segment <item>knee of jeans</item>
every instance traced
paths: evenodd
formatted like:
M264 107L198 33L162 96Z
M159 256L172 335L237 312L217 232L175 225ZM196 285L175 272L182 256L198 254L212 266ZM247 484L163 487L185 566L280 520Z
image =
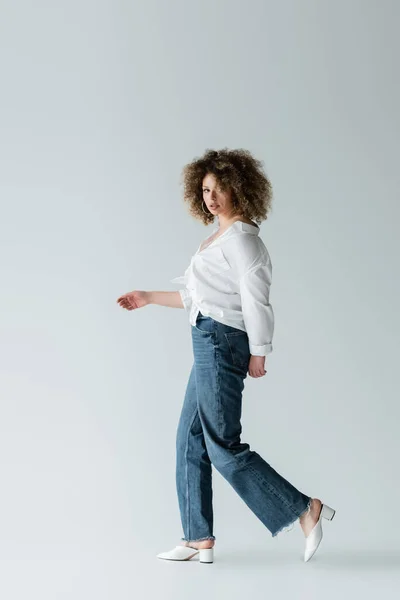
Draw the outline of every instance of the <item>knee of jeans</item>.
M228 448L218 447L211 449L213 450L208 449L208 455L212 464L218 471L222 473L227 470L229 470L233 467L231 466L236 464L236 460L233 452L231 452Z
M218 469L218 466L221 461L221 457L217 446L209 440L206 440L206 446L207 454L211 463Z

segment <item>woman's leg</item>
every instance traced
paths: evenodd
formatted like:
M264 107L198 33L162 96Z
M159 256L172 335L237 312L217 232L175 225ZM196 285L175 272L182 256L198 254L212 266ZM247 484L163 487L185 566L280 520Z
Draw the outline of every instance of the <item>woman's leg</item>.
M209 457L212 463L231 485L247 505L269 530L273 536L294 523L300 516L310 511L312 499L297 489L281 475L256 452L250 449L249 444L241 442L241 425L242 393L250 356L247 333L225 325L199 314L196 325L192 329L192 338L195 363L195 387L197 394L198 412Z
M182 540L189 542L214 540L213 529L212 482L212 468L205 444L202 426L198 414L195 375L195 365L193 365L189 378L177 430L176 441L176 487L184 536ZM212 547L214 543L203 543L201 547Z

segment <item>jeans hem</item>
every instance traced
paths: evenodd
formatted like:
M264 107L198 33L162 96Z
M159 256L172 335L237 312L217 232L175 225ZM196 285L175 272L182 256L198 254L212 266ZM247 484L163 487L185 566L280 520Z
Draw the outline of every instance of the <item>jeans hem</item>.
M281 526L276 532L272 534L272 537L275 537L284 530L287 533L293 529L295 523L300 517L309 512L310 512L311 507L312 499L311 496L308 501L306 509L303 511L293 519L293 518L287 523Z

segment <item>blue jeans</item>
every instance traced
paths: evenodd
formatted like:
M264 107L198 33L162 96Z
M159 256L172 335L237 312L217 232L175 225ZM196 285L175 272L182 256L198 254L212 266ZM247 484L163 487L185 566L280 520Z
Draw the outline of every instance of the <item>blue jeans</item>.
M293 523L305 512L310 509L311 498L301 492L279 474L256 452L247 443L241 442L241 419L242 393L250 359L249 340L246 332L223 324L199 312L195 325L191 328L194 359L187 386L176 434L176 484L181 520L184 536L181 540L196 541L215 538L213 530L212 479L212 464L218 470L271 533L273 537Z

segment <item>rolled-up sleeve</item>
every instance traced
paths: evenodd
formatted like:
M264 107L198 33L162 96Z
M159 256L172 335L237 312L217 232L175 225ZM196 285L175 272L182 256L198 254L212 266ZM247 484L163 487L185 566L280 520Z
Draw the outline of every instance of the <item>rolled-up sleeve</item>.
M190 293L186 287L184 288L179 290L184 308L188 311L190 311L192 304L192 299Z
M172 283L176 283L184 285L185 287L179 290L180 295L182 300L183 306L187 311L190 311L192 306L192 300L190 292L187 286L187 280L188 268L184 275L174 278L170 280Z
M269 301L269 295L272 277L272 265L270 261L268 263L257 266L251 269L241 276L240 281L240 290L243 318L249 340L250 354L260 356L265 356L273 351L272 342L274 327L274 314L273 309Z

